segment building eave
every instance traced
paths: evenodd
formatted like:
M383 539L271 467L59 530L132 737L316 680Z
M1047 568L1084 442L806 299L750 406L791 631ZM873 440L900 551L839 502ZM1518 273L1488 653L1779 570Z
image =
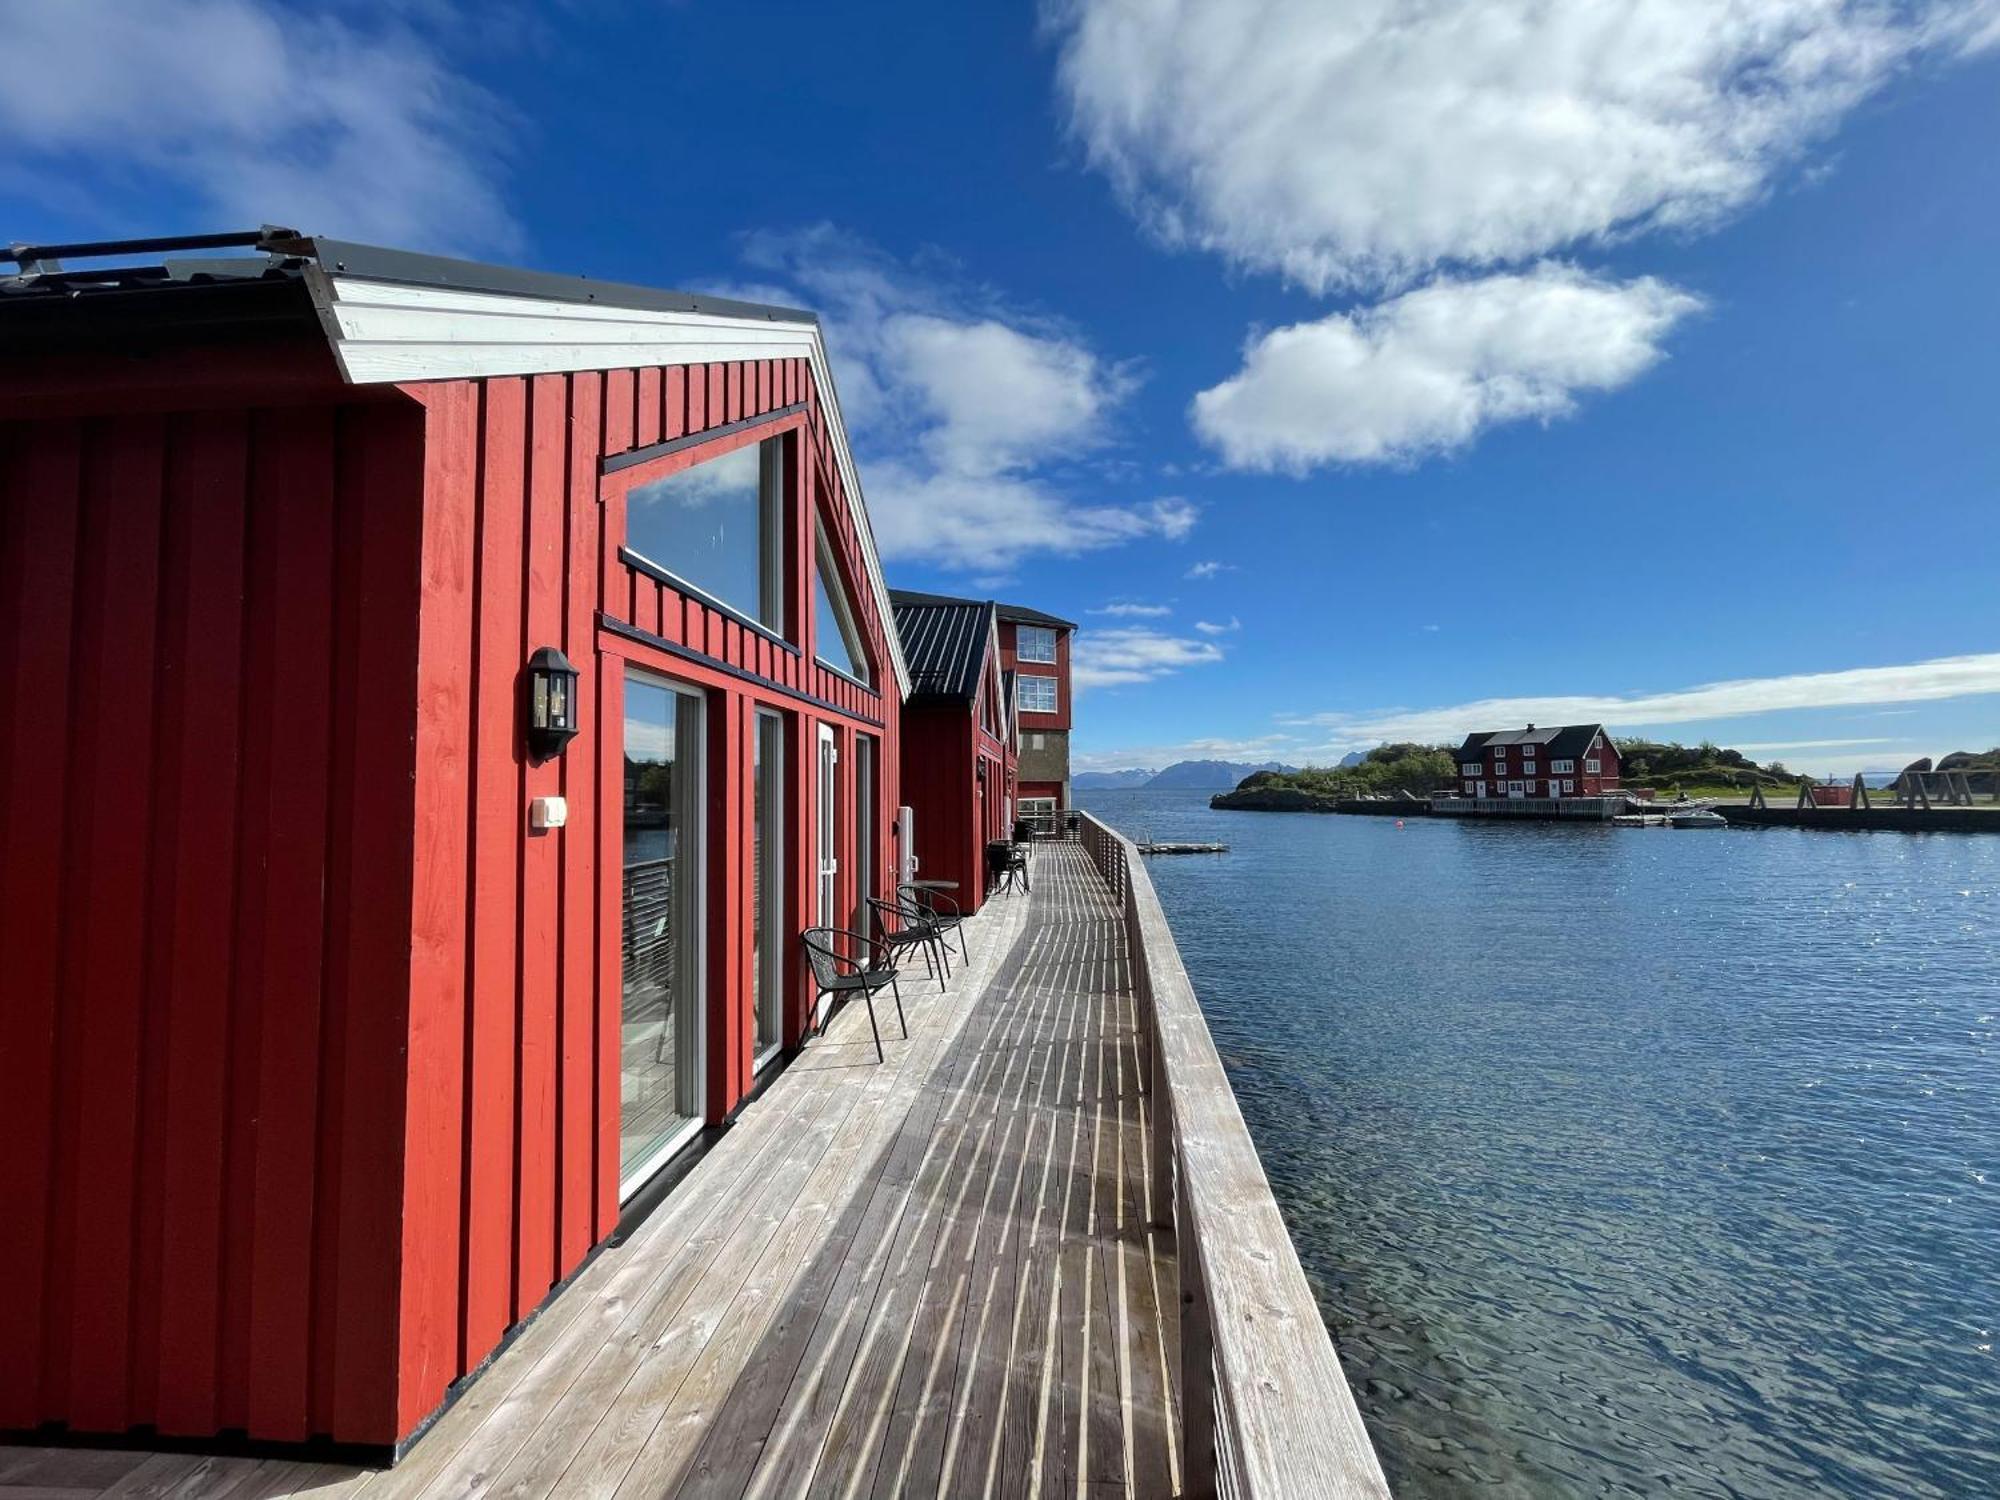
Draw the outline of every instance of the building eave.
M355 385L401 384L440 380L773 359L804 359L812 372L901 698L911 690L911 675L895 633L893 612L821 329L812 313L498 268L318 240L304 270L315 308L344 379Z

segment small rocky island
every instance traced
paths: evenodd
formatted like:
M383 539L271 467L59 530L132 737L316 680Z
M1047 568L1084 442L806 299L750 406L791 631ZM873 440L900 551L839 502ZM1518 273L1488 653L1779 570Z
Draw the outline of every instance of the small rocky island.
M1299 784L1301 774L1263 771L1245 777L1234 790L1216 793L1210 800L1211 808L1225 810L1251 810L1297 812L1333 812L1341 799L1331 790L1318 790Z
M1450 748L1407 743L1383 745L1335 766L1257 772L1243 778L1233 790L1215 795L1209 805L1218 810L1236 810L1333 812L1364 799L1393 799L1420 803L1434 787L1449 785L1457 771Z

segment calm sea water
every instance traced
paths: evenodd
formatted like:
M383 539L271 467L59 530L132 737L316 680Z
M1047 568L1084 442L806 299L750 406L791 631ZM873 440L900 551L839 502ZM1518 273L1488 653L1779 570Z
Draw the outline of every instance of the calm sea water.
M2000 1497L2000 838L1732 830L1703 832L1211 812L1197 793L1105 792L1078 799L1129 834L1229 841L1228 856L1152 859L1150 870L1392 1484L1402 1496Z

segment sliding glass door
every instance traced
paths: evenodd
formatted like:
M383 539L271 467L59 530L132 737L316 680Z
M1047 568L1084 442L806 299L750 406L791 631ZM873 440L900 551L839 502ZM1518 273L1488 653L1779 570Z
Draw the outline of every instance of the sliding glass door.
M699 1128L703 1113L702 934L706 876L703 854L704 702L700 695L661 679L630 672L625 683L624 766L624 858L622 887L621 1196L628 1195Z
M756 715L753 753L752 926L752 988L755 999L756 1030L754 1060L759 1066L776 1053L783 1043L783 935L785 928L784 871L784 789L786 780L785 725L780 714L760 710Z
M874 869L876 801L876 742L872 736L858 735L855 740L855 821L853 866L856 877L856 908L852 928L865 934L869 931L867 899L878 894Z

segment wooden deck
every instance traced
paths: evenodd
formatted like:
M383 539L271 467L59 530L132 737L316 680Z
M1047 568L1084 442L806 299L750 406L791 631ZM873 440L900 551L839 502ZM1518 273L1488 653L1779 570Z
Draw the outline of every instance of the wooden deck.
M665 1497L1172 1495L1178 1471L1171 1403L1180 1357L1173 1309L1179 1293L1172 1232L1151 1231L1148 1124L1122 910L1078 844L1042 844L1035 854L1033 895L997 898L968 928L973 961L944 996L925 981L904 986L911 1038L901 1041L886 997L880 1006L889 1063L876 1065L865 1013L851 1008L772 1085L627 1243L596 1258L391 1472L281 1461L65 1449L0 1448L0 1496L341 1497L389 1500L607 1495Z

